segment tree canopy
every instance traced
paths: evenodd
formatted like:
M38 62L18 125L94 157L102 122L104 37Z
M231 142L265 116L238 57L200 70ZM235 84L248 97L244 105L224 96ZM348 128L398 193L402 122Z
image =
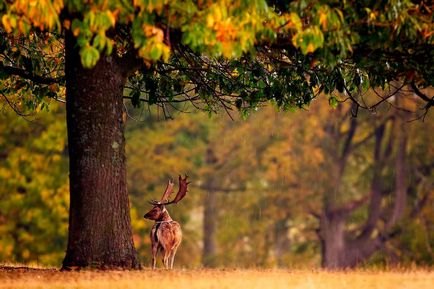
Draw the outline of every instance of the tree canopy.
M61 100L64 94L63 45L62 35L66 29L72 31L80 48L81 61L84 67L93 67L102 55L113 55L124 59L126 65L130 67L130 90L126 96L137 106L142 101L163 106L168 102L191 101L206 104L202 108L213 111L218 107L234 107L246 111L266 101L272 101L282 108L302 107L322 92L328 95L332 106L348 98L364 108L373 108L393 95L395 91L407 84L411 85L415 93L426 102L424 109L433 105L432 96L426 95L421 88L433 85L434 34L431 9L426 1L206 1L57 1L16 1L0 3L0 11L3 28L0 46L2 90L3 95L20 95L21 102L32 108L38 105L45 106L45 96ZM389 95L382 95L371 103L365 103L364 95L369 87L391 88ZM7 85L10 78L14 79L14 86ZM400 81L395 85L389 86L392 81ZM342 94L331 95L336 91Z

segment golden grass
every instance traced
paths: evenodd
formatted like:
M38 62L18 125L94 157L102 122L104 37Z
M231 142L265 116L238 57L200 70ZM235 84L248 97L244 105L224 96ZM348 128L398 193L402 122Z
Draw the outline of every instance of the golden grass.
M71 272L60 272L53 270L29 270L20 269L9 271L0 269L0 288L45 288L49 289L60 288L90 288L94 289L135 288L144 289L148 288L175 289L204 289L208 288L219 289L231 288L248 289L285 288L308 289L318 288L325 289L347 288L354 289L376 288L387 289L407 288L424 289L434 289L434 272L429 270L393 271L376 271L372 270L362 271L342 271L336 272L324 271L294 270L177 270L170 271L162 270L153 271L149 270L135 271L130 272L122 271L97 272L93 271Z

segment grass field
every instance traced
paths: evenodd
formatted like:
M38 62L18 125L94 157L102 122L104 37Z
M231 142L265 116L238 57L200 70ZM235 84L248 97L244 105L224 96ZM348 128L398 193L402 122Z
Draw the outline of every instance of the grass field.
M342 271L338 272L295 270L179 270L168 271L162 270L153 271L148 269L134 272L117 271L101 272L92 271L72 272L60 272L54 269L2 268L0 272L0 288L90 288L94 289L129 288L199 289L213 288L217 289L232 288L246 289L287 288L307 289L316 288L328 289L345 288L358 289L373 288L392 289L401 288L434 289L434 271L426 270L418 270L376 271L372 270L362 271Z

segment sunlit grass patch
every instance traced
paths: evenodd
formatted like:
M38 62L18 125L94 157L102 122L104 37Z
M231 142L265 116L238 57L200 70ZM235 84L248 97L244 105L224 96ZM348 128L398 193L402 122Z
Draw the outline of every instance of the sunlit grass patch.
M321 288L327 289L344 288L360 289L365 288L380 288L389 289L403 288L432 289L434 282L434 272L426 269L408 270L393 270L383 271L373 270L339 271L335 272L319 270L239 270L235 269L221 270L175 270L171 271L146 269L141 271L114 271L100 272L92 271L70 272L63 272L48 270L14 271L0 271L0 288L97 288L161 288L192 289L216 288L220 289L231 288L249 289L280 288L296 288L300 289Z

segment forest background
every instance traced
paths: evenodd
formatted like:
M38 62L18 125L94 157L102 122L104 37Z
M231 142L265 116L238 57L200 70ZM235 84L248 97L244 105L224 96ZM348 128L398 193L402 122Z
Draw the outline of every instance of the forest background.
M372 251L359 265L365 266L404 265L434 265L434 217L433 170L434 154L433 137L434 125L432 113L427 114L424 121L394 107L395 98L388 100L378 113L361 110L356 118L351 117L352 104L344 103L332 110L326 98L318 98L306 109L280 113L270 104L247 116L241 117L234 112L231 119L224 111L211 116L186 104L175 104L169 111L172 119L168 119L158 107L133 108L127 102L127 171L134 239L142 264L150 264L150 241L148 236L152 223L141 217L151 207L146 201L159 198L168 179L186 173L191 177L192 183L185 201L169 208L172 217L183 225L184 239L177 256L177 267L303 267L320 266L325 258L323 250L325 225L320 222L320 214L333 198L333 203L348 210L342 224L344 233L350 236L360 234L372 213L372 187L375 182L380 183L383 211L377 222L387 226L388 206L395 203L396 185L402 185L406 193L404 213L390 229L391 234L380 248ZM62 260L67 241L69 200L68 155L64 104L53 102L47 110L25 117L18 117L2 99L0 110L0 262L33 263L58 266ZM405 136L404 176L397 176L397 145ZM417 101L411 91L402 89L400 104L415 108ZM397 177L405 181L397 184ZM343 164L342 174L337 174Z

